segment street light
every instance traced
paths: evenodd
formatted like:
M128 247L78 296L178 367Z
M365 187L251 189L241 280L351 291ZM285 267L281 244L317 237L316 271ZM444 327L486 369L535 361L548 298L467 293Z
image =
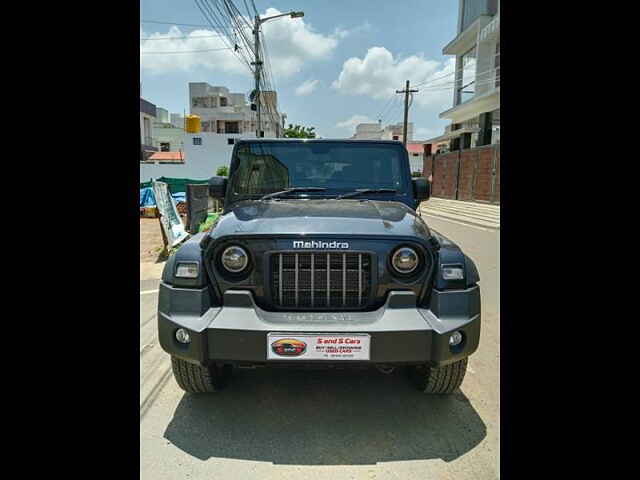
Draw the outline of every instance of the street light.
M260 86L260 79L262 63L259 57L260 48L259 47L259 36L260 26L267 21L285 16L289 16L292 18L299 18L304 17L304 12L300 11L293 11L276 15L269 17L260 18L257 14L254 20L255 22L253 31L254 35L255 62L251 63L255 65L255 70L254 74L255 80L255 94L254 99L257 99L257 124L256 137L260 139L261 123L261 109Z

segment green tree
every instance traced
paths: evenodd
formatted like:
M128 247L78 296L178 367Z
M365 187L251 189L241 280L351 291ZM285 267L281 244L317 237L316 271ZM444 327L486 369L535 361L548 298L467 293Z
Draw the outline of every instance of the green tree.
M226 166L219 166L216 172L216 176L219 176L228 177L228 167Z
M289 124L289 127L284 130L284 138L316 138L315 127L307 127L296 125Z

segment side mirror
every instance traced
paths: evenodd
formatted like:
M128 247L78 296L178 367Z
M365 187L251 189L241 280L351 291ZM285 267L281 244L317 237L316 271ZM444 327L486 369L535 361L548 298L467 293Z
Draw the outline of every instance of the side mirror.
M426 178L421 177L412 179L413 184L414 196L418 203L430 199L430 185Z
M227 187L227 178L218 176L215 176L210 178L208 182L209 188L209 196L215 199L223 200L225 196Z

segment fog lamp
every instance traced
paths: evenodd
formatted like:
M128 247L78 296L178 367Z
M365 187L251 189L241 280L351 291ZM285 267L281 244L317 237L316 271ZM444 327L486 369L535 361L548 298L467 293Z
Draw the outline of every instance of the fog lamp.
M197 278L199 270L199 264L195 262L190 262L188 263L179 263L177 264L175 276L181 278Z
M460 331L456 331L450 336L449 341L449 345L453 347L459 345L462 341L463 337L461 332Z
M462 280L464 277L464 273L462 267L442 267L442 276L444 280Z
M185 344L191 343L190 342L190 335L185 329L181 328L176 331L175 336L178 342Z

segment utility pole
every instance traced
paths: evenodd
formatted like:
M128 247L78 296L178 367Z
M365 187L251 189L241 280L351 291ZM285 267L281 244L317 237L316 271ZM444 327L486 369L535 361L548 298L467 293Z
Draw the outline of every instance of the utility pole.
M255 16L254 21L254 28L253 32L254 36L254 54L255 61L250 63L255 66L254 74L255 82L255 89L254 100L257 100L256 104L257 108L257 124L256 137L260 139L261 123L261 103L260 84L261 70L263 63L260 59L260 44L259 33L261 24L267 21L285 16L289 16L292 18L300 18L304 16L304 12L294 11L263 18L258 15Z
M256 101L257 111L257 122L256 137L260 139L261 123L261 109L260 80L262 63L259 56L260 48L259 30L261 22L260 18L257 14L255 17L254 30L254 39L255 61L251 64L256 66L255 67L254 71L255 85L254 101Z
M403 137L403 143L406 148L407 140L408 115L408 111L409 103L408 104L409 97L409 93L414 93L420 91L416 89L410 90L410 82L408 79L406 82L406 86L405 90L396 90L396 93L405 93L404 110L404 114Z

